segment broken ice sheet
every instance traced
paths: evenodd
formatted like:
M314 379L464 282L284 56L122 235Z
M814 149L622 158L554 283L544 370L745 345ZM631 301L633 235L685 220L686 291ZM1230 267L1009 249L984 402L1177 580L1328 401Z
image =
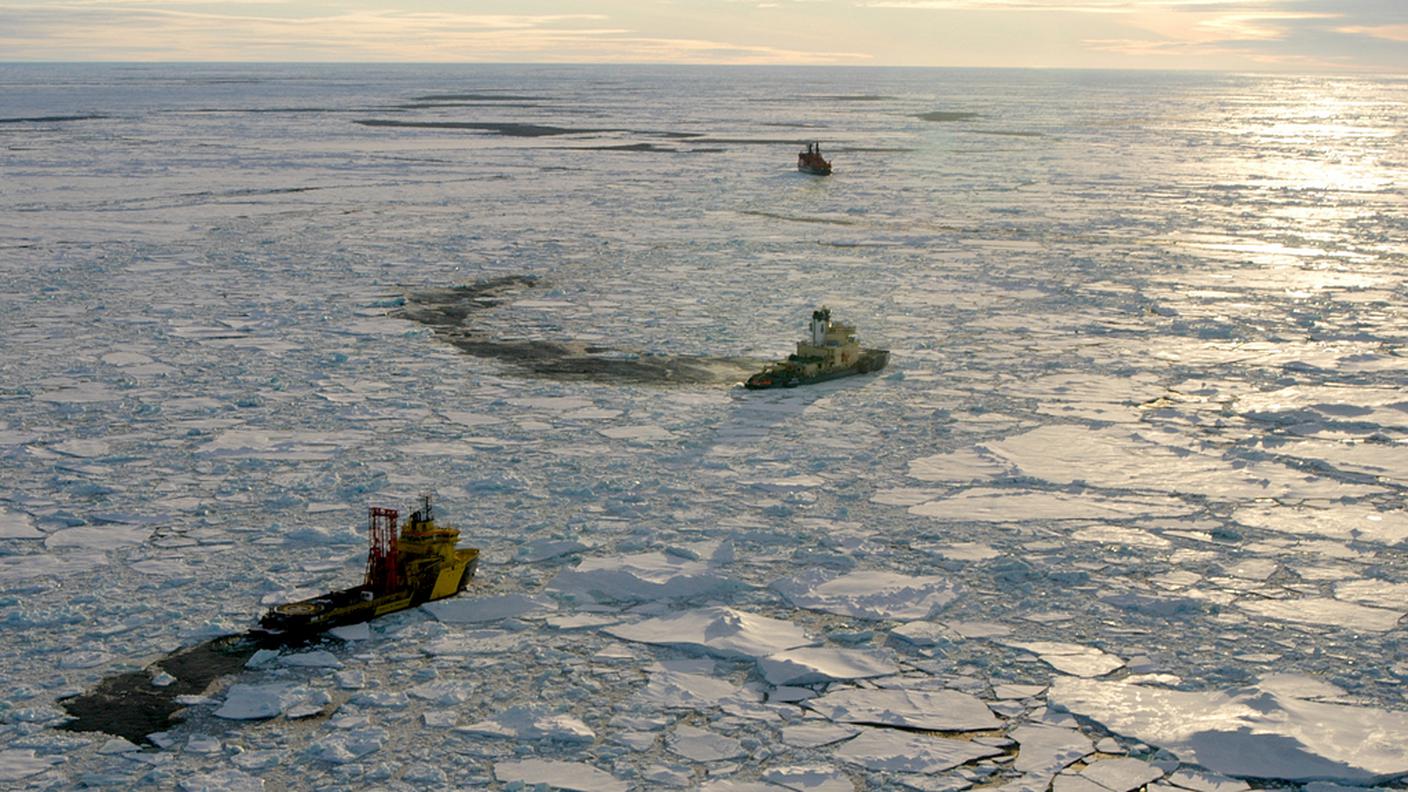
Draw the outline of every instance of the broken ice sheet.
M1278 620L1323 625L1370 632L1385 632L1395 629L1406 613L1403 609L1391 610L1321 597L1309 597L1297 599L1267 599L1256 597L1246 597L1235 601L1236 606L1247 612Z
M697 762L717 761L742 756L746 754L739 740L688 724L681 723L666 739L666 744L672 752Z
M214 713L216 717L238 720L255 720L275 717L291 706L309 698L310 692L291 683L254 684L236 683L226 691L224 702Z
M965 449L916 459L909 462L909 476L920 481L935 482L952 482L959 483L1010 475L1015 472L1014 466L976 449Z
M1284 533L1318 536L1327 538L1395 545L1408 540L1408 510L1380 510L1369 504L1354 504L1338 503L1326 508L1279 506L1275 507L1251 506L1236 510L1232 515L1234 520L1243 525Z
M518 782L522 784L537 785L576 792L626 792L631 787L628 783L590 765L580 762L537 759L495 762L494 775L497 780L505 783Z
M951 690L915 690L899 688L838 688L834 686L824 696L804 701L801 705L837 722L845 723L894 726L900 728L950 732L973 731L1000 728L1002 724L981 700L969 694Z
M753 704L761 698L757 693L740 687L727 680L704 674L662 668L648 672L648 683L631 698L631 703L642 711L656 711L666 709L682 709L696 710L713 707L722 707L735 704Z
M1219 691L1177 691L1123 682L1059 677L1048 694L1050 704L1099 723L1112 732L1167 749L1183 760L1226 775L1294 781L1329 780L1355 784L1373 783L1408 773L1408 713L1299 699L1285 691L1295 689L1276 684Z
M554 712L528 707L512 707L488 719L456 728L456 732L464 734L507 738L517 740L538 740L552 742L589 744L595 741L596 733L579 719L569 714Z
M1095 677L1104 675L1124 666L1123 660L1098 649L1077 644L1045 641L1027 642L1003 640L999 643L1036 654L1043 662L1064 673L1082 677Z
M1376 489L1313 476L1265 460L1227 460L1220 454L1205 452L1184 438L1174 435L1149 433L1128 428L1092 429L1074 425L1051 425L987 444L988 451L1018 467L1021 474L1063 485L1078 483L1105 488L1194 494L1216 499L1227 499L1343 497L1348 494L1370 492Z
M46 535L34 527L31 517L27 514L0 508L0 539L43 539Z
M891 657L872 650L825 647L802 647L781 652L758 659L758 667L770 685L809 685L824 682L868 678L898 674L900 670Z
M789 622L721 606L713 606L625 624L606 627L603 632L625 640L641 643L685 647L724 657L757 658L813 643L800 628Z
M1116 519L1138 517L1187 515L1193 512L1194 508L1173 497L1141 495L1114 497L1088 491L1076 493L974 487L952 496L920 503L909 508L911 514L943 520L997 522L1022 522L1039 519Z
M836 757L847 763L858 765L877 772L934 774L983 758L1002 754L1001 749L963 740L952 739L911 732L869 727L862 728L860 734L836 750Z
M797 607L871 620L908 620L923 619L951 603L958 596L955 584L947 578L939 576L913 576L881 570L860 570L837 576L825 570L815 569L794 577L774 582L772 587Z
M721 574L710 560L698 560L660 552L650 552L616 557L586 557L575 567L562 570L548 585L549 590L568 595L584 595L612 600L630 601L675 598L691 598L739 585Z
M506 594L495 596L471 598L463 596L426 603L420 607L440 622L459 624L483 622L536 615L556 609L556 604L546 597L517 594Z
M93 550L107 550L144 543L152 534L153 530L150 526L134 525L103 524L101 525L87 525L61 529L48 535L45 540L45 546L50 549L73 548Z
M1078 760L1093 753L1095 749L1090 739L1077 730L1041 724L1028 723L1011 731L1010 735L1019 745L1019 751L1013 765L1014 769L1028 775L1049 779L1053 775Z

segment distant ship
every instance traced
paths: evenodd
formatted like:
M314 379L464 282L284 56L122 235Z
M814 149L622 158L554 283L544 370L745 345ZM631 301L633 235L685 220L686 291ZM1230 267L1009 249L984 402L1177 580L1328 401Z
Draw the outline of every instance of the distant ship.
M819 142L808 143L806 149L798 154L798 162L797 167L799 172L817 175L828 175L832 172L831 163L822 157Z
M371 507L369 516L371 541L365 579L362 585L274 606L260 620L261 628L271 633L296 636L316 633L336 626L356 623L457 594L465 588L477 569L479 549L457 547L460 531L436 523L428 494L422 497L421 508L411 514L407 524L397 532L398 513L395 509Z
M862 348L855 339L854 326L832 321L829 309L823 306L813 312L810 327L810 337L797 343L797 351L786 359L769 365L762 371L751 376L744 384L749 389L791 387L880 370L889 363L889 350Z

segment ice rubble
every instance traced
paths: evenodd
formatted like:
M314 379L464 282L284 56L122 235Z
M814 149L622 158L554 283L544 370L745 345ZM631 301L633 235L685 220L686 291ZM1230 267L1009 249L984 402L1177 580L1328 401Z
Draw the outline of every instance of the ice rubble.
M856 571L837 576L822 570L811 570L800 575L774 582L773 587L795 606L863 619L878 620L908 620L923 619L953 602L958 596L955 584L947 578L940 576L913 576L880 570Z
M1050 704L1097 722L1112 731L1169 750L1183 760L1229 776L1299 781L1328 780L1354 784L1374 783L1408 773L1408 713L1314 700L1307 695L1325 691L1318 685L1306 688L1287 684L1287 678L1273 678L1253 686L1222 691L1180 691L1122 681L1106 681L1058 677L1047 697Z

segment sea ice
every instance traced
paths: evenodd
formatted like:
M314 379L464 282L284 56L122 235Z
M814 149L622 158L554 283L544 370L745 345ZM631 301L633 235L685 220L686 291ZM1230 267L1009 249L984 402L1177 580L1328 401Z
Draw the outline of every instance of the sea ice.
M135 545L145 542L154 533L150 526L133 525L103 524L79 526L61 529L48 535L45 541L45 546L50 549L77 548L91 550L109 550L124 546Z
M1064 673L1082 677L1095 677L1102 676L1124 666L1123 660L1098 649L1070 643L1043 641L1029 642L1011 641L999 641L1005 645L1035 653L1042 661Z
M833 744L852 737L860 733L860 728L819 720L812 720L783 727L782 732L782 739L785 744L797 747L816 747Z
M513 707L485 720L459 727L455 731L466 734L499 737L520 740L537 740L568 743L592 743L596 738L595 732L579 719L568 714L548 712L529 707Z
M881 728L864 728L858 736L838 748L835 756L848 763L856 764L877 772L934 774L983 758L1004 753L1001 749L972 742Z
M698 710L710 707L721 707L738 704L752 704L760 698L756 693L740 687L727 680L703 674L664 669L649 672L647 684L633 697L633 703L642 711L656 711L666 709L680 709Z
M1246 598L1236 600L1237 607L1251 613L1279 620L1324 625L1370 632L1386 632L1396 628L1405 614L1404 610L1391 610L1321 597L1306 597L1298 599L1280 599Z
M1236 510L1231 517L1240 524L1278 532L1391 545L1396 545L1408 541L1408 510L1379 510L1368 504L1348 504L1336 503L1330 508L1250 506Z
M801 629L789 622L720 606L695 609L628 624L609 626L601 631L622 639L642 643L685 647L724 657L758 658L814 643Z
M37 756L33 750L23 749L6 749L0 751L0 781L13 782L41 773L53 766L64 762L63 757L49 756Z
M666 739L666 743L671 751L679 755L697 762L717 761L742 756L746 754L739 740L688 724L679 724Z
M312 651L281 655L278 660L282 665L295 667L340 669L343 665L334 655L325 650L310 650Z
M1077 730L1041 724L1023 724L1009 734L1019 744L1019 752L1013 763L1014 769L1031 776L1048 779L1059 771L1094 752L1094 746L1087 737Z
M762 779L796 792L854 792L856 786L844 772L834 767L822 765L794 765L782 767L770 768L761 775Z
M460 597L444 599L427 603L420 607L441 622L459 624L484 622L535 615L548 610L555 610L556 604L546 597L516 594L472 598Z
M1093 762L1081 771L1080 776L1114 792L1130 792L1164 776L1164 771L1148 763L1132 758L1119 758L1110 760Z
M44 533L35 528L29 515L0 508L0 539L41 539L45 537Z
M954 583L947 578L939 576L912 576L880 570L856 571L836 577L824 570L815 569L794 577L774 582L772 587L797 607L871 620L907 620L924 619L954 601L958 595Z
M758 658L758 666L765 679L772 685L809 685L824 682L859 679L897 674L901 670L893 663L891 658L871 650L824 647L801 647Z
M1048 694L1050 704L1097 722L1116 733L1167 749L1183 760L1225 775L1293 781L1332 780L1356 784L1371 783L1408 773L1408 714L1367 707L1310 701L1257 686L1223 691L1189 692L1121 682L1059 677Z
M365 622L355 624L338 626L328 630L328 634L340 640L349 642L353 641L368 640L372 637L369 623Z
M306 698L309 692L290 683L255 684L235 683L226 692L224 702L213 714L217 717L235 720L252 720L272 718L280 714L288 707Z
M195 773L179 780L179 789L183 792L259 792L264 789L264 781L260 778L243 772L234 768L225 768L201 773Z
M909 508L909 513L943 520L997 522L1023 522L1031 520L1100 519L1183 515L1195 510L1175 497L1136 495L1113 497L1086 491L1076 495L1071 493L985 488L973 488L949 497L924 502Z
M630 787L628 783L585 763L556 760L527 759L516 761L503 761L494 763L494 775L498 781L507 783L516 782L531 785L540 785L575 792L626 792Z
M909 476L920 481L937 482L966 482L1010 475L1015 471L1012 465L976 450L962 450L915 459L909 463Z
M566 595L583 595L621 601L631 601L696 597L737 585L717 572L710 561L690 559L678 555L659 552L651 552L619 557L587 557L574 568L561 570L549 585L548 589Z
M1000 728L1002 724L982 701L969 694L953 690L914 690L898 688L833 688L823 696L805 701L802 705L836 722L894 726L909 729L953 732L972 731Z

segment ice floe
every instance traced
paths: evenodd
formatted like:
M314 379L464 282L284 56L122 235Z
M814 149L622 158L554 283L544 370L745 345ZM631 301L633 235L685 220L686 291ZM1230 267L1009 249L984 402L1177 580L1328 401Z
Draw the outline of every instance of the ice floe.
M517 782L530 785L538 785L575 792L625 792L631 787L628 783L588 764L561 760L527 759L515 761L501 761L494 764L494 777L501 782Z
M1179 691L1120 681L1107 681L1058 677L1047 697L1051 704L1097 722L1112 731L1169 750L1182 760L1229 776L1297 781L1330 780L1357 784L1377 782L1408 773L1408 714L1367 707L1313 701L1258 686L1221 691Z
M535 615L556 609L556 604L546 597L517 594L506 594L494 596L472 598L464 596L444 599L427 603L420 607L439 621L454 624L463 624L494 621Z
M798 576L773 582L773 587L797 607L871 620L905 620L924 619L954 601L958 596L957 587L950 579L940 576L913 576L880 570L856 571L837 576L824 570L811 570Z
M1036 654L1041 660L1061 672L1081 677L1096 677L1105 675L1124 666L1123 660L1098 649L1071 643L1044 641L1027 642L1003 640L1004 644Z
M890 773L934 774L980 759L1001 754L1001 749L979 744L975 742L879 728L863 728L860 734L839 747L835 754L839 760L875 771Z
M918 690L899 688L833 688L823 696L805 701L802 705L835 722L892 726L910 729L951 732L975 731L1000 728L1003 724L981 700L970 694L954 690Z
M688 599L738 585L720 572L710 560L662 552L651 552L617 557L586 557L576 567L560 571L548 586L550 590L569 596L586 596L609 600L633 601L676 598Z
M703 762L717 761L741 756L746 753L739 740L688 724L679 724L666 739L666 743L671 751L692 761Z
M900 670L891 658L871 650L824 647L801 647L758 658L758 666L765 679L772 685L807 685L832 681L862 679L897 674Z
M1079 493L1016 490L975 487L952 496L925 501L909 508L910 513L942 520L962 521L1011 522L1042 519L1061 520L1082 520L1182 515L1195 511L1192 507L1171 496L1135 495L1116 497L1088 492Z
M1330 626L1350 630L1373 632L1386 632L1394 629L1399 625L1405 614L1405 610L1392 610L1322 597L1306 597L1289 599L1244 598L1236 601L1236 606L1249 613L1278 620Z
M723 657L759 658L813 643L802 630L790 622L721 606L713 606L630 623L604 627L603 632L625 640L641 643L684 647Z
M511 739L574 743L592 743L596 738L595 732L578 718L565 713L551 712L529 707L513 707L485 720L459 727L455 731L464 734L507 738Z

